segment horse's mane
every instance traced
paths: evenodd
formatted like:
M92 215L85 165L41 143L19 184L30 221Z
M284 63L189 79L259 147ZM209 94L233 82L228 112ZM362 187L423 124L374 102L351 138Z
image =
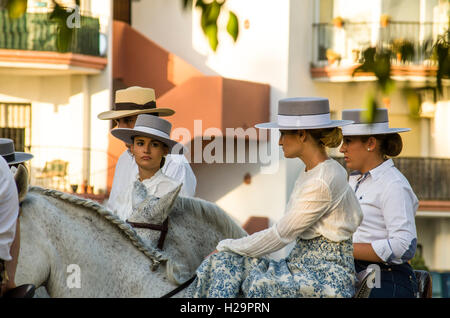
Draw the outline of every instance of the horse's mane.
M92 200L82 198L63 192L51 189L46 189L36 186L31 186L28 190L28 192L36 192L46 196L48 196L59 199L74 205L83 207L90 211L99 215L121 230L121 231L132 243L140 251L153 262L152 269L155 269L162 262L167 260L159 251L145 244L132 227L127 223L123 221L117 216L100 204Z
M218 230L222 232L227 238L239 238L247 234L225 211L215 204L198 198L178 196L174 204L173 208L182 210L183 211L190 211L195 218L204 220L212 224L217 226Z

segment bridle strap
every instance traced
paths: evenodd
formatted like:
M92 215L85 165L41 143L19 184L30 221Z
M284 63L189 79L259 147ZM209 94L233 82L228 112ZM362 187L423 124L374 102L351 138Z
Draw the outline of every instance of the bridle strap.
M168 217L167 217L162 224L155 224L145 223L131 222L127 220L126 222L135 228L142 228L154 230L161 231L161 234L158 243L157 247L161 250L162 250L167 232L168 232ZM169 298L180 292L182 290L186 288L194 281L197 276L195 275L192 277L187 281L168 293L162 296L161 298Z
M131 222L127 220L126 222L135 228L142 228L154 230L158 231L162 231L157 245L158 249L162 250L164 243L168 230L168 217L167 217L162 224L139 223L135 222Z
M159 298L169 298L173 296L182 290L186 288L194 281L197 276L195 274L194 276L190 278L190 279L179 286L173 290L166 294Z

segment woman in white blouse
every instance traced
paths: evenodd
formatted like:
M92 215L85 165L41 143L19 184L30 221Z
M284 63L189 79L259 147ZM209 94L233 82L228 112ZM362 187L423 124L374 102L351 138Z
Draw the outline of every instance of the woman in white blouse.
M408 262L414 255L417 242L415 222L415 216L418 205L418 200L407 180L395 166L392 160L387 158L397 156L402 151L402 140L399 133L411 130L407 128L389 128L387 109L378 109L373 123L368 124L364 121L363 110L343 110L342 119L352 120L356 123L343 128L344 140L340 150L344 155L347 168L354 171L350 174L349 183L354 190L362 209L364 215L362 223L353 236L355 267L358 272L364 270L371 264L377 264L381 270L380 285L372 290L370 297L415 297L417 290L417 283L412 269Z
M155 196L160 197L175 189L180 183L161 172L165 162L165 156L172 150L175 145L178 145L179 149L183 150L182 146L175 141L170 139L171 124L165 119L148 114L140 114L137 118L134 128L116 128L111 131L112 135L131 145L130 150L138 167L138 173L134 176L134 180L143 183L147 189L147 193ZM125 196L129 199L112 212L116 214L124 221L132 214L132 195L133 187L131 186L124 190L128 192ZM181 188L180 195L186 195Z
M354 193L348 184L346 171L341 165L327 156L325 147L336 147L341 143L342 135L339 126L352 123L349 121L335 121L330 119L328 99L320 98L290 98L279 101L278 120L274 123L266 123L255 126L261 129L279 129L281 133L279 144L283 147L285 158L299 158L305 164L305 168L298 177L287 207L286 215L277 223L270 228L239 239L227 239L220 242L217 247L218 252L208 257L197 270L197 277L187 290L187 297L348 297L354 296L355 274L351 237L362 220L362 213ZM277 261L264 256L284 247L293 241L297 242L287 258Z

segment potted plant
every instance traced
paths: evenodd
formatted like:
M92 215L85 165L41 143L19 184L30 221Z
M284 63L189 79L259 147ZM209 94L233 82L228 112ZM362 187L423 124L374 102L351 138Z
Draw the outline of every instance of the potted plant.
M345 21L342 17L338 16L339 17L335 17L332 21L333 25L338 28L342 28L344 26L345 22Z
M386 14L382 14L380 17L380 24L382 28L383 26L383 28L388 26L391 21L391 16Z
M327 49L326 52L326 56L328 60L329 65L331 65L335 63L336 61L340 62L341 58L341 55L333 50L331 49Z
M392 42L392 50L395 55L396 53L396 57L398 62L402 62L411 61L413 58L415 53L414 50L414 44L412 41L401 38L399 39L394 39Z

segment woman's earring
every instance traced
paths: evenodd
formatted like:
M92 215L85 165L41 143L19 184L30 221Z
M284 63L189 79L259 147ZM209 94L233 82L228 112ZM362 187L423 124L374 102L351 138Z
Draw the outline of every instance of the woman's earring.
M367 148L367 151L371 151L370 148Z

